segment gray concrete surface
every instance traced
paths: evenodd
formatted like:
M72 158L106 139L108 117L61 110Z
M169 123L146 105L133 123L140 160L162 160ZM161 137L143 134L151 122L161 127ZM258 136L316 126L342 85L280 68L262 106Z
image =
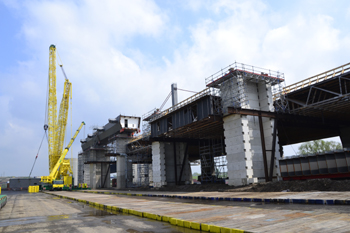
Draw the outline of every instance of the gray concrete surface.
M328 192L319 191L311 192L215 192L217 191L209 192L180 192L158 191L148 191L118 190L108 190L99 189L90 191L94 192L106 192L121 193L140 194L165 195L169 195L193 197L204 197L211 198L209 197L228 198L234 198L267 199L290 199L291 203L293 199L312 200L322 200L326 201L329 200L333 200L350 201L350 192L334 192L336 191Z
M131 233L142 232L189 232L193 233L198 231L186 229L174 226L167 223L151 220L130 215L118 214L111 214L107 211L96 209L85 204L60 198L43 193L37 193L17 192L12 191L2 193L8 195L8 203L0 212L0 232L71 232L127 232Z
M193 222L201 223L224 227L240 229L252 232L350 232L350 209L348 206L326 205L274 204L240 203L221 201L216 202L210 201L203 202L202 200L189 200L168 198L133 196L73 192L60 192L56 194L72 198L89 201L111 206L166 216Z

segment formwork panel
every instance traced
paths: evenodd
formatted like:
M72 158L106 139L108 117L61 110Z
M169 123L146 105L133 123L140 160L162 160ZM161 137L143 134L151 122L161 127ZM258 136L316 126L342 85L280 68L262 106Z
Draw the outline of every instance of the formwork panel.
M295 173L296 176L301 176L302 174L301 162L300 158L296 158L294 159L293 160L293 161Z
M311 172L310 165L308 157L300 157L301 164L302 170L303 175L311 175Z
M326 157L325 155L318 155L317 157L319 170L320 174L327 174L328 172L328 168L327 164Z
M344 153L338 153L340 154L335 154L336 163L337 163L338 170L340 173L344 173L349 172L349 168L347 162L346 154Z
M337 165L335 159L335 155L333 154L328 154L330 155L326 155L326 159L328 167L328 172L332 174L337 173L338 171Z
M345 159L346 157L346 162L348 169L349 173L350 171L350 153L348 151L344 151Z
M287 160L281 160L279 161L281 176L283 177L287 177L290 175L288 175Z
M310 156L309 159L310 166L311 170L311 174L314 175L320 174L319 170L318 165L317 157L315 156Z
M287 161L288 175L289 176L295 176L295 173L293 160L287 160L286 163Z

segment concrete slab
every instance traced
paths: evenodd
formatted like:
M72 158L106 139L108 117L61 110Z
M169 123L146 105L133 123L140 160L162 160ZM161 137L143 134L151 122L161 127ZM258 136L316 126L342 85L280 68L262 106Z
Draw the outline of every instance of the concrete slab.
M92 233L98 232L103 233L147 232L160 233L166 232L179 233L197 233L200 231L191 230L146 218L139 218L135 216L112 211L101 208L96 208L84 203L61 198L39 192L40 193L17 192L7 191L8 201L6 207L0 211L0 233L27 232L57 232Z
M214 198L214 200L227 198L236 199L231 201L234 201L240 199L241 201L260 202L281 202L286 203L309 204L327 204L350 205L350 192L319 192L321 191L313 192L176 192L154 191L125 191L103 190L93 190L85 192L99 192L101 193L108 192L124 194L136 194L148 196L150 195L155 197L160 196L190 197L203 199L207 199Z
M115 208L135 215L140 214L140 212L149 214L155 218L159 217L161 219L166 218L170 223L183 225L184 222L192 224L200 224L202 231L208 230L208 225L215 233L217 229L238 229L250 232L327 232L335 230L338 232L348 232L350 225L350 212L346 206L342 207L346 211L338 211L338 208L327 207L327 206L317 208L310 210L301 208L305 205L272 205L276 208L265 208L229 205L221 204L223 205L205 204L198 202L189 203L173 202L167 201L161 198L152 198L136 196L136 192L127 196L111 194L102 195L97 193L67 192L51 192L50 194L63 196L74 200L87 201L91 204L99 203L106 206L104 208ZM242 193L207 192L197 193L197 196L210 197L214 196L223 198L229 196L242 195ZM277 198L292 194L290 193L284 194L278 193L270 193L270 198ZM254 197L264 198L262 193L248 193ZM284 209L283 206L297 206L302 207L297 209L288 208ZM322 195L318 193L319 197L329 198L330 193ZM153 195L161 195L160 192L153 192ZM177 195L188 196L188 192ZM298 197L295 192L293 197ZM347 197L350 193L346 193Z

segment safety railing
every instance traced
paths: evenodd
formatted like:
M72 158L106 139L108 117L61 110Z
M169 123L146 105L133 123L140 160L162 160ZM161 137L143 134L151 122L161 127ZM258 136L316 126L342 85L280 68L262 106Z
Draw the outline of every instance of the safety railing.
M347 71L350 71L350 63L346 64L335 68L316 75L303 80L295 83L288 86L284 87L282 93L277 93L274 95L286 94L308 86L310 86L317 83L336 76L342 74Z
M231 69L235 70L244 71L252 74L264 76L272 78L278 79L283 82L284 80L284 74L278 71L273 71L271 70L258 67L241 63L235 62L230 65L224 68L210 76L205 79L205 83L207 87L208 86L212 83L216 82L217 81L223 77L229 74Z
M150 136L151 133L150 132L146 134L147 135L142 134L138 136L132 138L128 143L128 144L134 142L143 138L145 138L149 136Z
M191 103L205 96L214 95L218 95L217 91L212 88L207 88L193 95L188 98L169 108L165 110L160 112L158 109L153 110L150 112L154 111L153 113L149 114L145 114L147 121L151 122L160 118L178 109L182 108L182 107Z

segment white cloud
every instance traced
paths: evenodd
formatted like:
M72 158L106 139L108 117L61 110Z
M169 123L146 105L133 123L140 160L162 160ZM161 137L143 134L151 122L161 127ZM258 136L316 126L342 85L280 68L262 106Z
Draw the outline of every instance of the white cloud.
M208 76L213 72L235 61L241 62L269 69L284 71L288 85L292 83L348 62L344 57L346 48L349 52L349 31L342 32L343 36L333 23L333 19L330 15L312 14L305 12L300 12L293 17L285 19L285 23L275 28L276 23L271 21L280 18L280 13L276 14L268 10L266 6L260 1L248 1L236 2L223 0L217 1L207 8L218 14L225 12L227 16L218 22L208 19L192 27L191 36L193 45L177 52L175 62L169 66L187 66L193 67L193 72L187 70L191 77L197 77L195 82L199 82L199 74ZM182 70L178 67L174 70Z
M46 93L48 62L48 49L51 44L56 44L68 77L73 84L73 132L82 120L86 121L88 130L90 125L104 125L108 118L123 114L140 116L154 107L159 107L170 91L170 84L176 81L180 89L200 91L205 88L204 79L220 69L236 61L265 68L279 70L285 73L289 84L317 73L345 63L350 47L349 31L340 31L334 24L332 15L320 14L310 14L306 11L295 12L291 18L283 18L283 12L274 12L262 1L192 1L181 5L196 12L199 16L196 24L189 25L189 35L182 34L184 41L176 42L171 39L179 33L184 33L188 28L181 27L160 9L153 1L137 0L132 2L107 0L102 2L89 0L76 2L70 1L6 1L24 18L21 34L27 44L27 52L31 55L29 61L19 61L16 71L2 76L2 81L0 100L0 106L3 112L0 116L1 122L0 128L5 130L0 137L6 139L9 145L2 145L1 150L13 153L18 159L24 152L35 155L41 136ZM162 57L164 64L154 63L152 56L143 51L157 49L158 41L169 41L175 45L168 50L173 51L171 56ZM63 77L58 66L57 73L58 100L60 102L63 84ZM15 139L21 141L21 147L14 149ZM180 101L190 94L179 92ZM172 14L181 14L180 9L170 9ZM74 152L80 151L77 141L74 145ZM11 130L8 121L12 124L17 130ZM151 42L137 45L145 39ZM47 170L37 170L38 174L43 174ZM47 159L41 165L46 168ZM28 134L18 136L21 132ZM25 140L28 135L31 140Z
M26 20L23 30L25 35L28 40L34 40L48 37L54 39L59 39L65 42L79 44L89 47L98 45L103 47L110 45L107 43L123 43L125 39L133 35L158 36L163 32L166 16L162 14L160 10L152 1L136 0L132 4L125 1L119 1L107 0L98 2L87 0L80 3L75 3L71 1L27 1L24 6L29 16Z

